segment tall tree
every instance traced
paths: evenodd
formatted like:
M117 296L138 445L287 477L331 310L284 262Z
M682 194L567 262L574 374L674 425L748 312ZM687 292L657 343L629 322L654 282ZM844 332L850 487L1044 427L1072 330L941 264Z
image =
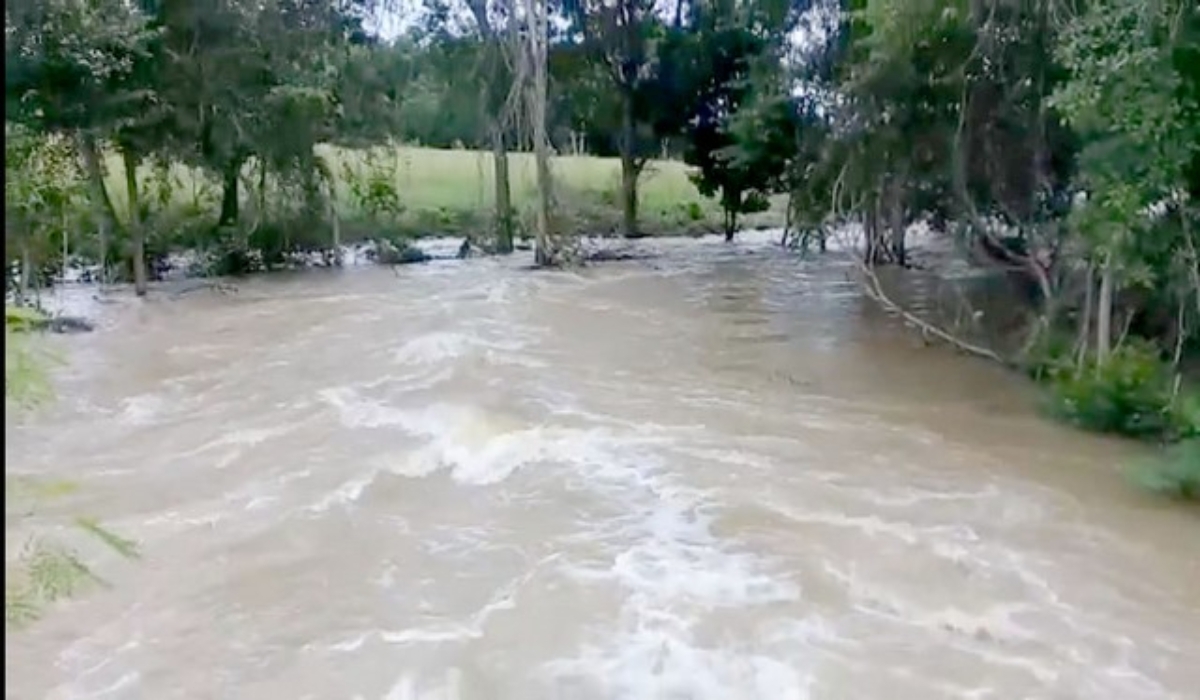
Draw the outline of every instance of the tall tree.
M656 58L657 45L663 35L664 27L655 0L566 0L563 6L591 57L602 69L617 100L616 111L619 115L618 148L621 164L621 185L622 231L628 237L637 236L638 196L638 181L647 161L655 152L656 141L649 130L654 119L649 116L661 95L655 94Z
M496 252L505 253L513 252L515 217L511 200L511 190L508 154L508 135L512 122L513 110L508 88L512 81L512 71L507 69L513 58L505 54L505 47L511 44L502 34L515 19L504 3L494 5L485 0L465 0L471 12L483 49L479 54L479 63L475 70L479 93L479 108L484 112L489 144L491 148L494 173L494 195L493 230Z
M150 76L160 34L140 8L119 0L98 0L90 3L70 0L22 1L7 5L6 50L6 117L38 133L60 135L77 142L91 187L94 214L99 227L103 250L115 222L115 213L105 185L101 147L107 140L118 139L127 145L160 118L160 97ZM137 208L130 206L132 245L130 255L139 295L146 292L144 245L141 229L134 223Z

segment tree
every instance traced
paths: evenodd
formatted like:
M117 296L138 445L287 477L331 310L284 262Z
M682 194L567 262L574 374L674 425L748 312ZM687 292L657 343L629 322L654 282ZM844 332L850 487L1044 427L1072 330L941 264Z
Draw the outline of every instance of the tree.
M506 12L503 5L493 8L487 0L465 0L472 14L482 45L475 73L477 77L479 94L479 109L484 112L494 171L494 198L493 229L496 252L505 253L513 252L515 217L512 205L507 142L513 115L509 91L503 88L512 83L512 72L508 68L512 57L505 54L506 41L502 35L503 29L496 27L497 22L512 23L512 12Z
M780 58L790 23L788 13L770 2L741 5L730 3L696 4L687 23L672 30L662 49L660 80L656 90L660 104L667 106L655 123L660 133L677 133L682 136L684 161L698 168L693 180L704 195L718 197L725 215L723 228L727 241L736 233L738 215L767 209L767 195L776 190L789 158L789 150L775 148L792 141L795 112L786 94Z
M106 189L99 145L109 139L128 138L159 117L153 85L147 82L147 66L151 62L158 36L146 15L138 8L117 0L98 0L86 3L67 0L9 3L6 33L6 117L39 134L58 134L78 143L92 190L93 209L101 231L102 249L116 218ZM145 294L145 264L141 230L134 224L131 256L139 294Z
M1175 0L1117 1L1093 5L1073 20L1058 51L1071 76L1054 95L1054 103L1085 141L1080 158L1081 182L1088 198L1071 218L1086 240L1092 261L1100 270L1095 346L1098 362L1106 361L1111 352L1113 304L1123 282L1147 285L1164 282L1146 264L1147 247L1196 262L1197 233L1192 224L1196 204L1188 195L1188 175L1200 148L1200 106L1175 62L1186 42L1195 42L1199 11L1193 4ZM1200 287L1193 278L1182 301L1187 304L1195 294L1196 310L1200 314ZM1155 214L1155 207L1164 207L1163 214Z
M652 135L653 113L663 96L655 93L657 69L656 50L664 31L654 0L567 0L563 5L594 64L600 67L616 99L614 112L619 115L617 143L621 161L621 183L622 231L628 237L637 236L638 180L647 161L655 152L656 142Z

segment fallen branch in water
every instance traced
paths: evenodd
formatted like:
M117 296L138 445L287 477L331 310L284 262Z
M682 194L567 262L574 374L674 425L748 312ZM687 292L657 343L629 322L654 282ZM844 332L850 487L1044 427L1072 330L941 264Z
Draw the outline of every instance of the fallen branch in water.
M864 292L887 311L902 318L907 324L917 327L922 333L923 337L933 336L965 353L990 360L1008 367L1015 367L1015 363L1006 359L991 349L966 341L908 311L889 297L884 291L882 284L872 267L866 264L854 245L844 247L862 275Z
M188 280L180 287L170 291L168 293L171 298L177 298L189 293L204 289L215 291L224 294L235 294L239 291L235 285L218 281L202 280Z

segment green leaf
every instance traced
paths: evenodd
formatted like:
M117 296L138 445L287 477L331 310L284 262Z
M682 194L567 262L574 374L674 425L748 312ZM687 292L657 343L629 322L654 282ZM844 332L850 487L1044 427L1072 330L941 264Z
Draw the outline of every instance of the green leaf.
M74 521L77 526L98 539L120 555L128 559L135 559L141 557L136 542L116 534L100 525L94 518L79 517Z

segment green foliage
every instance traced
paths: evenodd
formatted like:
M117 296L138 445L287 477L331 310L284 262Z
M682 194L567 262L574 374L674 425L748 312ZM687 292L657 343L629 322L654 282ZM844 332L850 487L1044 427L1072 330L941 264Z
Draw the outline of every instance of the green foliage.
M45 537L32 536L16 558L7 563L5 575L5 600L6 628L18 629L38 620L53 603L74 597L90 586L105 583L79 557L71 548ZM79 518L74 521L75 527L92 537L123 558L134 559L140 555L134 543L107 530L91 519Z
M1120 347L1104 362L1091 361L1078 367L1061 367L1047 378L1055 412L1066 420L1085 429L1143 438L1177 439L1190 433L1194 428L1186 406L1176 401L1173 378L1155 348L1150 343L1131 341Z
M42 313L29 308L6 305L5 334L5 392L6 406L11 410L26 410L42 405L52 397L52 389L47 374L49 366L57 358L36 345L36 340L28 336L33 324L45 317Z
M75 595L89 585L100 581L71 548L37 532L52 529L55 524L39 516L40 505L46 500L64 497L76 491L74 483L25 477L16 477L6 474L4 488L5 497L6 537L11 529L29 523L36 526L35 534L29 537L19 555L6 560L5 579L6 628L18 628L34 621L53 603ZM12 410L26 410L50 397L45 364L38 362L27 343L29 326L42 318L40 314L29 309L6 306L5 339L5 383L6 407ZM125 558L136 558L138 554L136 544L108 530L93 519L79 517L69 521L73 527L95 539L112 551Z
M5 148L6 152L5 192L6 250L21 261L22 277L18 291L22 296L28 291L25 287L36 282L33 278L37 271L49 264L62 264L64 251L69 250L71 233L89 220L81 203L86 197L86 188L72 144L64 138L56 135L40 136L21 126L9 124L6 128Z
M1197 153L1200 136L1195 97L1181 90L1183 81L1174 63L1175 45L1184 39L1178 24L1189 11L1182 0L1117 0L1094 4L1071 23L1057 52L1072 77L1053 95L1053 104L1086 141L1080 157L1082 185L1089 191L1088 201L1075 217L1077 228L1094 247L1106 253L1116 253L1118 266L1148 275L1140 258L1129 250L1150 233L1149 206L1171 198L1184 183L1185 171Z
M368 151L365 158L356 168L351 161L342 161L342 181L348 184L354 204L365 214L375 221L396 221L404 212L397 184L398 167L398 155L393 147L386 150L391 157L389 163L381 152L376 150Z
M146 109L152 102L152 94L142 75L158 35L136 4L117 0L18 0L6 4L6 120L13 120L39 132L70 135L82 129L105 135L119 129L142 124L154 111Z
M1200 499L1200 438L1194 438L1166 448L1163 454L1134 470L1133 477L1136 483L1154 492L1186 499Z

